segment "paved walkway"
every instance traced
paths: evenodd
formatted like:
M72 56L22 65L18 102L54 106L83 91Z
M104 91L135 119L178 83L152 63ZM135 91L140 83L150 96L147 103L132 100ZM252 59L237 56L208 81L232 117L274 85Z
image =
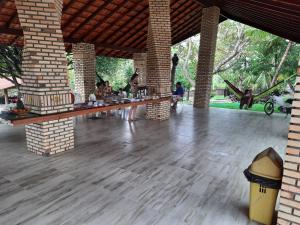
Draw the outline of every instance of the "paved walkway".
M236 225L256 224L248 221L247 212L249 185L242 173L257 153L271 146L283 154L287 139L288 120L282 114L268 117L261 113L221 109L211 109L207 111L193 109L191 106L184 106L183 112L178 115L173 115L171 119L163 122L140 120L133 123L114 117L96 120L76 119L76 149L67 153L47 158L40 157L26 151L24 128L13 128L0 124L0 225L24 224L33 225L80 225L84 224L109 225Z

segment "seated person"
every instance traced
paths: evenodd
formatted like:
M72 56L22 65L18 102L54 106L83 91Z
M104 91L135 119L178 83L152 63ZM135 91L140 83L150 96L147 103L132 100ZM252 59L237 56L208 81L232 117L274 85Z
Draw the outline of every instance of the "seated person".
M126 98L127 96L126 90L125 92L122 88L119 88L118 96L120 96L122 98Z
M104 96L104 92L105 84L102 82L97 82L96 85L96 89L95 93L96 97L98 100L103 98Z
M243 109L244 105L248 106L247 107L247 108L251 108L253 104L253 99L252 90L248 89L246 89L245 92L240 101L240 109Z
M110 96L112 93L112 88L109 83L109 81L106 81L105 83L104 92L105 96Z
M177 82L176 85L176 89L173 93L173 96L172 101L173 105L172 108L175 109L176 109L177 105L177 102L181 99L183 98L184 94L184 88L182 86L181 82Z

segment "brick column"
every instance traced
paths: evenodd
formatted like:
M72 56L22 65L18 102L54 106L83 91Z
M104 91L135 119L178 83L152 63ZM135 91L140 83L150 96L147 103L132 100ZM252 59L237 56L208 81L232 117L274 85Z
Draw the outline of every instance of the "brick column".
M79 44L74 44L72 45L73 57L75 76L75 92L80 94L85 100L87 102L90 94L95 92L96 72L96 59L95 48L93 44L83 43L77 43Z
M171 95L170 91L170 87L171 47L171 36L170 13L170 4L169 0L149 0L149 20L148 27L147 50L147 85L151 93L160 97L165 97ZM159 104L151 104L147 105L147 118L157 120L164 120L169 118L170 114L170 102L166 101Z
M20 22L23 29L24 37L23 59L22 66L23 73L22 76L23 83L21 87L21 92L23 96L25 105L30 108L32 112L43 115L71 110L73 109L67 78L65 50L61 28L60 20L63 0L15 0L16 5ZM74 131L72 118L29 125L25 127L27 142L27 146L29 150L42 155L48 155L68 150L74 147Z
M143 86L146 85L147 73L147 53L134 53L133 55L134 65L134 69L138 69L139 77L139 85Z
M210 99L212 78L212 74L214 66L214 62L216 45L218 29L219 18L220 10L218 7L212 6L214 7L204 8L202 12L201 29L200 45L199 50L198 63L197 70L196 83L194 103L194 107L201 108L208 108Z
M300 64L300 60L299 63L297 73L298 75L296 79L297 83L295 90L292 114L289 129L288 139L285 158L282 185L280 193L280 204L279 208L277 224L284 225L293 225L300 224L300 109L299 111L300 103Z

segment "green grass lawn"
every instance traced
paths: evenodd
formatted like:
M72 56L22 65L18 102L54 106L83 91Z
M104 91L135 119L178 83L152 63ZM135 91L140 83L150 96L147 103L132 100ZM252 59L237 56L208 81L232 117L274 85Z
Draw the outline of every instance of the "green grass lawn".
M228 102L230 103L210 103L210 107L220 108L233 109L239 109L239 102L233 102L235 103ZM247 110L250 110L248 111L264 112L264 104L257 103L259 104L253 104L252 108ZM279 112L278 111L276 106L275 112Z

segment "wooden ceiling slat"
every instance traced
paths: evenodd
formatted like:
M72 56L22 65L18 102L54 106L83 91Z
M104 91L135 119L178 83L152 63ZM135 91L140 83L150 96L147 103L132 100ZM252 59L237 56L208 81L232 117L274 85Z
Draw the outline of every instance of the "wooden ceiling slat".
M289 20L290 22L291 20L296 24L300 23L299 22L298 18L296 16L282 12L274 11L274 9L269 8L267 9L258 4L252 3L249 2L251 1L246 1L240 0L244 2L243 6L240 6L240 1L237 1L233 0L228 3L228 6L224 7L225 9L233 7L235 8L239 8L249 10L249 13L245 14L246 15L250 13L252 14L253 13L263 15L268 15L268 17L272 17L274 19L278 21L282 20L277 18L285 18Z
M6 23L5 27L6 26L8 28L9 28L11 24L18 15L16 14L18 13L14 13L9 19Z
M130 45L137 47L135 48L139 48L138 45L139 47L142 43L143 42L144 42L148 39L145 39L145 37L147 34L147 30L144 29L148 26L148 23L147 23L139 30L143 30L145 32L143 32L138 36L136 35L140 32L137 32L131 35L131 37L136 37L126 46L132 46ZM180 11L176 11L182 7L181 3L179 6L175 8L171 14L171 19L173 16L173 18L177 16L182 12ZM187 3L187 1L186 0L183 4L183 5ZM189 5L191 6L195 3L193 3ZM187 8L189 7L185 7L185 11ZM172 29L173 31L173 27L174 27L173 25ZM140 41L137 40L141 39L140 40Z
M200 14L193 17L189 18L184 28L182 30L180 27L174 30L173 32L174 36L176 36L186 32L190 31L191 27L194 28L194 27L198 27L197 33L200 33L201 25L201 14Z
M64 5L62 11L64 12L68 10L71 5L75 3L75 1L71 0L69 2L69 3Z
M86 12L85 11L92 3L96 1L97 0L88 0L88 2L73 15L64 23L62 25L62 29L66 28L67 27L73 22L74 18L78 17L82 12Z
M132 16L130 19L125 22L116 30L111 34L109 34L103 41L104 43L108 42L109 39L111 42L115 40L116 38L116 34L124 28L130 23L137 18L134 17L136 16ZM148 6L145 6L142 10L137 12L136 15L141 14L139 13L144 13L148 8ZM102 34L98 35L92 40L95 41L101 36L101 35ZM138 4L137 2L134 6L134 9Z
M11 28L4 27L0 27L0 33L14 35L21 36L23 35L23 31L21 30L19 30Z
M287 18L288 19L282 19L275 17L267 17L258 13L256 9L247 9L242 7L238 7L238 8L232 6L231 8L231 12L233 12L239 15L241 15L241 18L247 18L252 19L250 18L255 18L255 21L264 21L270 24L276 24L276 27L282 29L280 30L285 30L287 24L292 24L291 29L290 28L288 32L293 31L297 33L298 32L299 32L298 26L299 28L299 23L295 23Z
M125 46L132 46L130 45L138 46L133 44L139 44L141 43L136 43L136 41L142 38L143 40L144 41L145 41L144 38L147 33L147 29L145 29L148 25L148 21L149 20L145 19L142 27L138 30L132 34L130 35L135 38ZM176 18L182 11L176 11L179 9L183 6L188 2L191 2L191 4L187 7L185 7L185 11L190 5L192 5L195 3L188 0L189 1L183 1L179 6L172 10L171 15L171 19L172 17ZM124 35L121 40L126 37ZM120 39L118 40L119 42L120 40ZM127 38L126 42L128 40ZM171 7L172 9L172 4ZM140 35L138 34L141 33ZM136 26L135 24L134 26Z
M73 37L73 35L75 35L79 30L80 32L80 29L90 22L93 18L97 16L99 12L103 10L107 6L113 2L113 0L108 0L103 4L94 12L88 17L85 19L83 23L82 23L67 36L69 37Z
M117 7L108 14L101 20L96 23L92 28L88 30L84 36L84 37L81 36L80 38L84 39L83 40L89 36L91 32L98 28L99 27L104 23L118 11L120 11L118 10L124 6L121 4L120 3ZM124 0L123 3L124 4L128 2L130 0Z

